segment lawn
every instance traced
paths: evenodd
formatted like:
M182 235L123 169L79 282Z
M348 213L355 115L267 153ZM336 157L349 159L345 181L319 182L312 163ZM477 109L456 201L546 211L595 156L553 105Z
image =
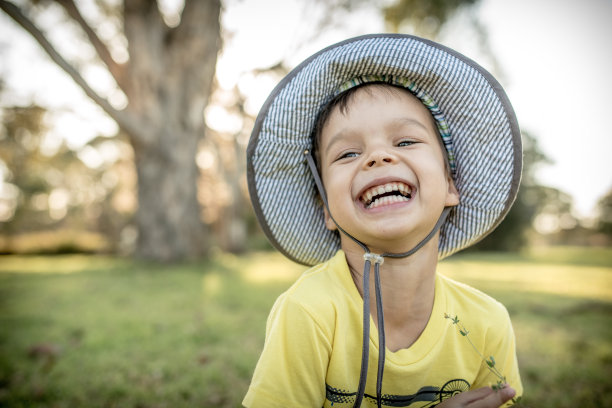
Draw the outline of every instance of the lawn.
M132 408L191 407L239 407L262 345L266 317L274 300L305 269L273 253L255 253L239 257L220 253L209 261L169 267L109 257L73 256L43 257L0 257L0 407L119 407ZM440 264L440 272L470 284L494 296L509 308L516 332L519 361L525 389L525 407L612 407L612 249L555 248L521 255L493 254L458 255Z

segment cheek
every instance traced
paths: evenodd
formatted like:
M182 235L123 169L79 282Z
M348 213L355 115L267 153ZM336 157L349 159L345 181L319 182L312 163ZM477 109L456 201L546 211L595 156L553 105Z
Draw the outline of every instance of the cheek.
M446 175L446 169L444 163L440 157L432 152L431 153L419 155L413 163L413 167L416 171L420 171L421 177L430 178L444 178Z
M353 184L350 172L343 168L335 168L326 172L325 172L321 182L323 182L329 206L335 217L339 211L343 211L347 204L352 201L353 194L351 188Z
M332 186L336 187L343 184L346 184L347 180L346 177L348 177L347 172L345 166L328 166L321 169L320 175L324 186L329 194Z
M446 168L442 162L436 158L430 156L429 160L423 160L423 166L420 167L421 171L419 177L419 184L425 184L420 187L429 187L428 190L437 195L446 194L449 188L448 181L448 174Z

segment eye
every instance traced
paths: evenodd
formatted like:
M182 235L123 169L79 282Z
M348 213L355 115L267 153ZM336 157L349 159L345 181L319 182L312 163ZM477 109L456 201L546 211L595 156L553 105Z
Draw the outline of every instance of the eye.
M359 153L354 151L348 151L340 154L336 160L341 160L341 159L358 157Z
M412 140L402 140L396 145L399 147L405 147L410 146L417 143L416 141Z

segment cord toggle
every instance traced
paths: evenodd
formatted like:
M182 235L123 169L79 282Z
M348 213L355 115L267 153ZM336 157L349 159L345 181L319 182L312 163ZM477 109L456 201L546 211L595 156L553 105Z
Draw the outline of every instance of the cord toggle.
M365 253L364 253L363 257L365 261L369 261L372 263L382 265L384 262L384 257L381 255L373 253L367 252Z

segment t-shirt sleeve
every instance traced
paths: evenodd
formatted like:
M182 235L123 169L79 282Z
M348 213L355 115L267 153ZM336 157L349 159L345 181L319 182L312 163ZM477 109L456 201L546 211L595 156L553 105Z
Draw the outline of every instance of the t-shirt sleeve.
M267 407L322 407L325 399L325 378L331 350L330 335L318 324L313 313L285 293L276 302L268 318L264 348L258 362L248 391L243 401L243 405L250 408Z
M515 336L508 312L503 306L502 311L498 321L499 325L489 329L487 333L487 346L485 352L486 359L493 355L495 362L495 367L506 377L506 381L510 386L516 390L516 397L523 395L523 388L520 376L519 371L516 353ZM472 388L478 388L484 386L490 386L496 383L498 379L483 362L482 368ZM509 402L504 407L513 405Z

